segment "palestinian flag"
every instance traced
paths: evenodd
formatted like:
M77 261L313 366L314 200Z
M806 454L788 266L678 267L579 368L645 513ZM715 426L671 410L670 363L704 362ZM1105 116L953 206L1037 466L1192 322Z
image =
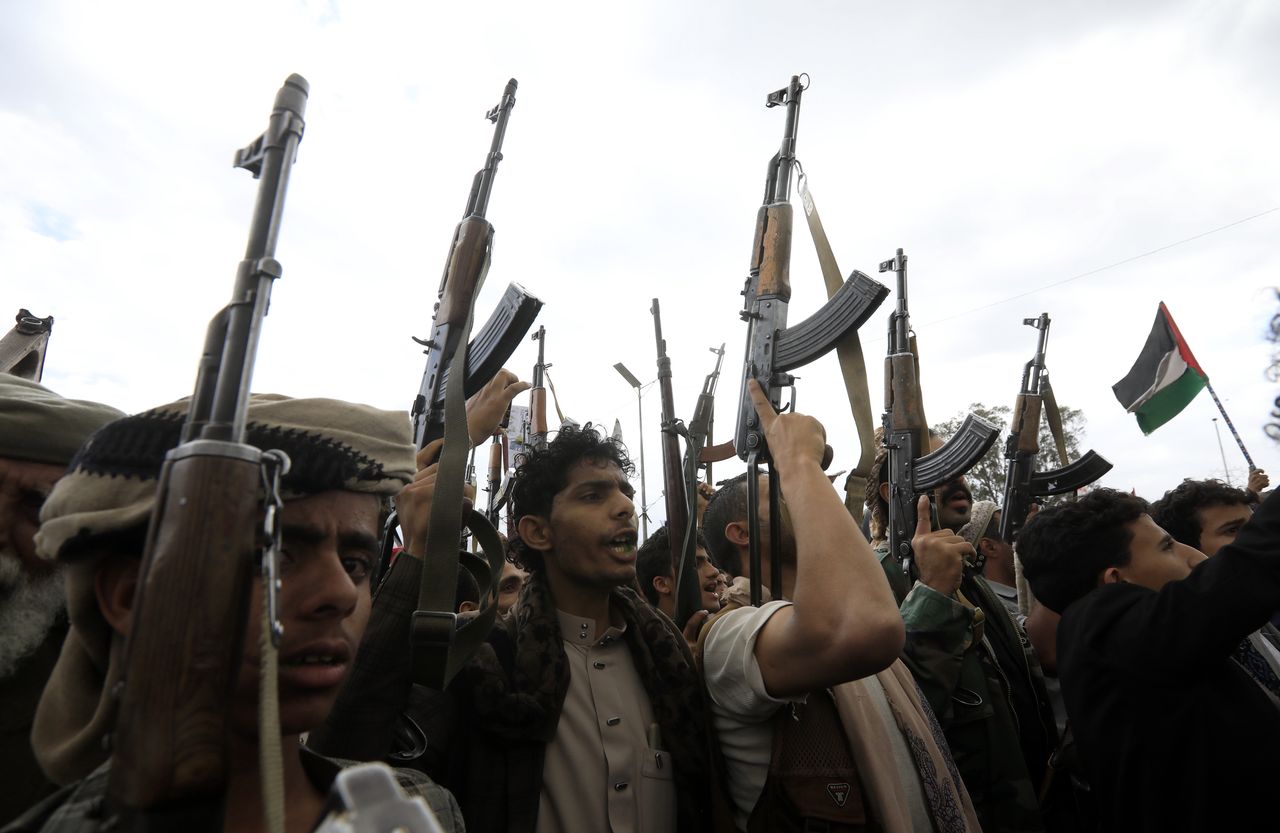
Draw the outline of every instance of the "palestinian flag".
M1163 302L1161 302L1150 334L1138 358L1126 376L1113 386L1113 392L1127 411L1135 414L1143 434L1149 434L1178 414L1208 383L1208 377L1195 359Z

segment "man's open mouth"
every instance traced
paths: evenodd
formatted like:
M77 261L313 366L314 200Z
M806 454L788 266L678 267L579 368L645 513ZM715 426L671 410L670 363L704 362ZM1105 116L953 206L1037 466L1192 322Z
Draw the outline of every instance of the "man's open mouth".
M633 530L618 534L607 541L609 548L619 555L628 555L634 553L636 549L637 533Z

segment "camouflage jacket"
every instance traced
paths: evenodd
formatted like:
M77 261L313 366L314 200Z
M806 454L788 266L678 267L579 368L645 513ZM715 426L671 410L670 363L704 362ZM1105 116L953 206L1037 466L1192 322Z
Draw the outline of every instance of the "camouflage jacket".
M953 756L986 831L1044 831L1037 793L1058 738L1041 671L1024 633L982 577L966 572L958 599L946 596L917 581L913 586L884 546L875 550L901 608L907 636L903 660L917 680L943 728Z

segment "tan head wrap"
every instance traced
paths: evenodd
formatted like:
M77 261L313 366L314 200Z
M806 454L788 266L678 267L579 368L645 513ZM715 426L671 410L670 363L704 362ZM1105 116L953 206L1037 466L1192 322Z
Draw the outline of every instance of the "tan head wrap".
M960 530L958 534L977 550L979 540L984 537L994 513L1000 509L999 505L989 500L982 500L974 503L970 511L970 519Z
M64 561L71 627L38 709L32 739L37 758L52 781L64 785L85 776L109 756L104 743L114 723L115 699L108 694L122 676L124 640L102 618L94 589L101 543L108 537L135 532L139 542L154 503L157 480L165 453L177 445L188 404L186 400L106 424L87 441L44 505L36 545L40 557ZM247 441L259 449L281 449L290 456L292 467L282 484L287 499L336 489L386 496L394 495L413 478L415 458L408 415L329 399L292 399L275 395L253 395L248 412Z
M123 416L123 412L95 402L64 398L36 382L7 373L0 373L0 457L65 466L90 434L105 423Z

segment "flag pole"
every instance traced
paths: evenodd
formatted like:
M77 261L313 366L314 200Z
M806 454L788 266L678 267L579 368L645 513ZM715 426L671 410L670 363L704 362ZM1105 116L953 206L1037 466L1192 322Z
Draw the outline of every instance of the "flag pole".
M1211 420L1215 429L1215 432L1219 446L1223 465L1225 479L1228 486L1232 486L1229 470L1225 456L1225 451L1222 443L1218 421L1216 417Z
M1224 408L1222 403L1211 385L1206 378L1205 385L1218 409L1236 441L1249 467L1250 472L1256 471L1257 469L1241 438Z

